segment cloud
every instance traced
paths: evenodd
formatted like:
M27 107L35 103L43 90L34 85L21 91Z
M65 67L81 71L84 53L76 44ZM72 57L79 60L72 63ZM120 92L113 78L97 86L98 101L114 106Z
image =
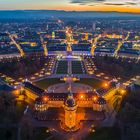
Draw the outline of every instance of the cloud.
M140 0L70 0L70 3L75 4L86 5L90 5L90 6L98 4L106 5L110 5L123 6L135 6L133 5L138 6L140 6Z
M119 1L113 0L107 0L102 4L106 5L110 5L123 6L134 6L135 4L135 6L139 4L140 0L117 0Z
M105 2L104 5L115 5L120 6L125 5L127 4L121 3L111 3Z
M129 2L126 2L127 5L136 5L140 3Z
M71 4L72 3L82 4L80 3L87 4L94 3L103 2L107 0L71 0Z

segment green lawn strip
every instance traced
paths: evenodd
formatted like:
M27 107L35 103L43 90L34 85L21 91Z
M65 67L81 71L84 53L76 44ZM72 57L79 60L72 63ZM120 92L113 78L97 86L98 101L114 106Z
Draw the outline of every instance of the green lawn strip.
M79 83L86 84L90 86L95 89L97 89L101 87L102 85L102 81L98 80L99 79L87 78L81 78L79 82L78 80Z
M80 61L72 61L72 73L75 74L83 74L81 63Z
M34 84L43 89L47 89L49 86L60 83L64 83L62 80L61 82L59 78L47 78L45 79L34 83ZM89 78L81 78L80 81L76 82L79 83L86 84L96 89L101 87L102 85L102 81L101 81L97 79Z
M66 61L59 61L57 69L57 72L55 73L60 74L67 74L68 64L68 62Z
M35 81L35 85L36 85L41 88L43 89L47 89L49 86L60 83L64 83L62 80L61 82L59 78L46 78L46 79L36 82Z

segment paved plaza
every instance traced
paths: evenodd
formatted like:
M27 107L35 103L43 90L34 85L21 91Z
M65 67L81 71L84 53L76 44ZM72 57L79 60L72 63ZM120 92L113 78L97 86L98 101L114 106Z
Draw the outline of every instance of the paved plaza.
M69 83L59 83L61 84L56 84L49 87L48 90L49 93L68 93L69 91ZM74 93L86 93L93 90L92 87L89 86L84 84L75 83L71 83L71 92Z

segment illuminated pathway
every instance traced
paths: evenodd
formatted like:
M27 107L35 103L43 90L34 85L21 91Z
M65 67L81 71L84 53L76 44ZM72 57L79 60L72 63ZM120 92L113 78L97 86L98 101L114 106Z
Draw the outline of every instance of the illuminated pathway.
M44 55L47 56L48 56L48 51L46 46L46 42L45 44L44 41L43 37L39 34L40 36L41 44L44 50Z
M72 73L72 66L71 62L72 62L69 58L68 63L68 74L71 75Z
M94 56L96 47L97 47L98 40L100 39L101 35L98 35L94 40L92 43L91 51L91 55Z
M130 32L128 32L127 36L123 39L121 40L123 41L119 41L118 44L118 45L114 53L114 57L118 57L118 53L122 46L125 41L127 41L128 37L129 39Z
M10 33L8 33L9 37L16 46L19 51L20 51L21 57L25 56L25 54L22 48L14 39Z

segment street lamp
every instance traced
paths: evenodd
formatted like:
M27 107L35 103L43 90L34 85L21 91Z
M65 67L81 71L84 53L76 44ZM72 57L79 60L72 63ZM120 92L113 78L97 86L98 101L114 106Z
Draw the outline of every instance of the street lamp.
M45 97L42 99L46 102L48 99L49 98Z
M109 85L106 81L103 85L104 88L108 88L109 86Z
M122 89L120 92L122 93L120 94L124 94L125 92L126 91Z
M82 95L79 97L82 99L85 97Z
M92 98L94 99L92 100L97 101L97 97L96 96Z

